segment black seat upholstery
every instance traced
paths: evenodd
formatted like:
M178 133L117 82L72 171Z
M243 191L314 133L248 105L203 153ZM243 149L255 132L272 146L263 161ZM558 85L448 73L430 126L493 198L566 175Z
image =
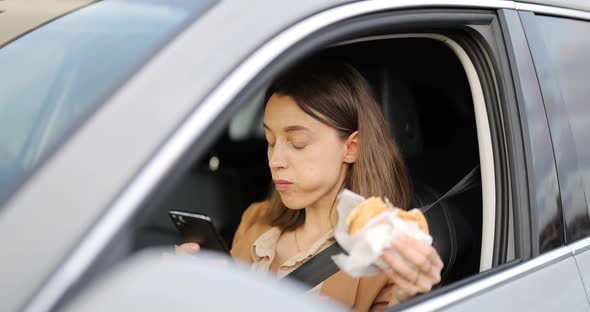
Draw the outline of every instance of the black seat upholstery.
M205 214L209 216L217 229L227 242L230 243L241 217L238 209L243 206L243 195L237 175L230 170L222 170L212 171L206 168L199 168L189 173L172 191L153 212L139 230L136 237L135 248L138 249L150 246L180 244L182 240L170 219L168 215L168 210L178 210Z
M380 66L375 69L381 73L371 73L372 78L379 77L378 83L374 87L376 94L383 106L384 112L390 124L392 133L399 145L408 167L413 189L412 206L418 208L431 204L441 197L446 190L438 190L428 182L430 173L420 169L429 167L424 165L428 158L424 156L424 143L422 135L422 129L417 110L417 105L407 81L398 76L401 74L390 71L387 66ZM463 265L467 262L472 251L473 242L472 228L462 215L461 211L453 199L447 199L430 208L426 215L433 241L433 245L440 255L445 265L442 274L441 285L453 282L465 276Z
M433 246L438 252L445 265L441 274L441 286L460 279L464 276L463 266L468 259L473 244L471 227L459 212L458 208L452 200L448 199L440 202L428 210L425 214L433 240ZM415 183L414 188L412 206L418 208L423 207L434 202L443 195L425 184L419 183Z
M135 250L151 246L181 244L182 239L168 216L169 210L177 210L204 214L209 216L217 229L230 247L243 212L251 203L263 200L266 196L270 178L266 158L266 139L249 138L236 141L230 139L228 133L224 133L187 175L181 179L151 213L145 221L140 225L135 238ZM215 171L210 168L209 159L214 156L220 161Z

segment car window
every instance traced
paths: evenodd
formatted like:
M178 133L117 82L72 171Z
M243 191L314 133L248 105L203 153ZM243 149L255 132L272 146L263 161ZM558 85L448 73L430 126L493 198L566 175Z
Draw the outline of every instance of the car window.
M590 31L590 22L572 19L547 16L536 16L537 24L542 34L549 57L553 72L556 76L561 93L565 116L559 116L560 120L566 118L570 125L575 147L574 155L567 155L572 151L555 151L561 153L562 157L574 166L576 155L580 174L584 180L586 194L590 193L590 147L588 143L590 139L590 106L588 102L590 91L588 87L588 80L590 76L590 62L588 58L590 51L590 41L581 38L587 38ZM569 239L576 239L590 234L590 226L587 215L582 213L576 214L573 218L574 228ZM572 204L576 207L587 206L584 197L576 197L580 199ZM564 133L554 133L562 130L552 127L552 136L559 138ZM561 185L562 190L570 187L567 185ZM572 178L568 183L576 183Z
M261 117L261 111L263 111L264 105L264 92L260 92L234 116L230 122L228 131L231 140L237 141L238 140L243 140L251 137L262 138L264 137L264 129Z
M0 202L4 201L9 195L40 163L89 113L96 109L117 86L165 41L170 38L185 24L208 7L211 1L189 1L121 0L99 2L83 8L38 28L12 41L0 48L0 128Z

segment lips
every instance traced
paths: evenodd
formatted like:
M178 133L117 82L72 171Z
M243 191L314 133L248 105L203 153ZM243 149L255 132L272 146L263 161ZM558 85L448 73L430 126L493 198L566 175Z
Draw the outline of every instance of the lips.
M287 190L292 183L292 182L284 180L273 180L275 184L277 190L279 191L283 191Z

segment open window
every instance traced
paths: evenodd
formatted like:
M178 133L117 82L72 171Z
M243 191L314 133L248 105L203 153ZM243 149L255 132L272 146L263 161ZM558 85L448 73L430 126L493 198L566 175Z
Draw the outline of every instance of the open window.
M413 31L375 33L352 36L315 48L312 52L294 59L290 64L318 55L343 60L355 66L370 82L390 124L392 133L400 146L411 177L413 188L413 207L420 207L434 202L476 166L481 166L481 185L436 205L427 214L435 240L434 244L444 260L443 284L451 283L488 269L501 262L499 254L506 256L507 241L499 241L498 227L500 214L503 219L509 217L497 204L497 179L491 128L486 98L497 100L485 87L495 83L491 78L489 64L475 57L485 53L479 45L480 39L463 26L457 28L457 24L443 30L417 26ZM214 141L186 171L182 179L154 209L154 214L135 232L134 249L157 245L170 245L181 241L166 212L173 209L204 213L210 216L229 244L239 223L242 212L251 202L264 200L270 189L271 182L266 157L266 144L262 128L263 100L262 95L273 74L263 76L245 100L239 100L233 114L227 114L225 124ZM275 74L286 68L276 65ZM503 225L501 231L505 231L508 225Z
M325 57L341 59L355 66L370 81L403 154L413 185L413 207L420 207L434 202L480 162L487 166L481 169L491 178L482 182L487 187L486 202L482 202L482 190L479 185L468 192L435 205L427 214L437 248L445 263L442 282L449 283L474 274L491 266L495 207L494 202L493 172L491 155L480 155L480 151L489 153L491 149L489 127L477 127L477 122L487 124L487 113L481 96L474 96L470 87L480 85L476 73L465 69L474 66L459 45L446 36L422 33L380 37L361 38L332 45L318 52ZM168 210L175 209L208 214L229 244L245 208L252 202L264 200L271 184L267 163L266 146L262 124L264 105L262 96L256 96L236 113L214 144L191 168L180 184L171 192L136 236L136 248L159 244L173 244L181 241L167 214Z

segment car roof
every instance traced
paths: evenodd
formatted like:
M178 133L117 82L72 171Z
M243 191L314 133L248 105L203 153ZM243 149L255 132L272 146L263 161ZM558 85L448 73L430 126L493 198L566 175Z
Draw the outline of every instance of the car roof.
M0 2L0 46L5 44L45 23L49 22L54 19L97 1L98 0L4 0ZM563 8L579 10L590 12L590 2L586 0L522 0L514 2L553 6Z

